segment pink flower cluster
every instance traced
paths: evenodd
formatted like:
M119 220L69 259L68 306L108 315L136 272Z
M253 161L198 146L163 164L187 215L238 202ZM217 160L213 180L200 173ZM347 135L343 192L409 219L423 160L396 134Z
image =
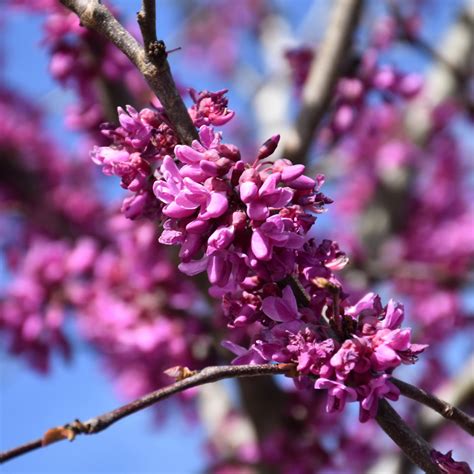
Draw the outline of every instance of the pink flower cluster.
M398 399L399 391L390 381L390 373L401 364L411 364L415 362L418 354L425 349L426 345L410 344L410 329L400 329L403 318L403 307L391 300L385 308L381 305L379 296L369 293L353 306L345 306L338 318L331 318L334 322L332 330L321 322L321 316L309 308L299 308L292 289L287 285L282 291L282 296L269 296L263 299L261 309L265 316L272 321L247 350L227 340L224 345L239 355L234 363L257 363L272 362L295 363L299 374L305 377L298 382L308 386L308 378L317 378L313 386L317 389L327 389L329 394L326 408L328 412L341 411L347 402L360 401L360 421L364 422L376 415L379 398Z
M176 163L170 156L165 158L157 176L154 186L155 195L165 205L163 209L164 222L160 243L181 245L181 271L191 275L207 270L210 281L216 288L216 292L233 291L249 276L258 275L270 281L290 274L293 268L296 250L303 246L305 235L314 220L307 212L320 210L325 201L324 195L314 193L315 181L303 175L304 167L300 165L295 166L286 160L279 160L273 163L264 159L275 149L279 137L273 137L263 146L259 155L251 165L240 160L239 152L234 146L221 143L221 133L215 133L211 127L202 126L200 130L200 141L195 141L191 147L180 145L175 148Z
M0 86L0 153L1 157L0 190L2 205L0 240L7 268L12 276L7 286L0 289L0 333L7 349L28 362L35 369L42 372L49 370L52 357L58 354L67 360L74 354L67 323L73 316L84 337L98 352L122 393L137 396L171 381L163 372L172 365L201 366L207 358L207 346L199 320L185 323L186 310L200 300L194 286L180 275L164 249L156 246L156 230L151 222L133 223L120 217L111 220L98 195L91 169L78 160L60 153L55 142L45 133L40 112L27 101ZM148 139L145 124L125 145L138 147ZM138 179L114 162L110 166L111 170L120 170L126 183ZM157 144L166 125L162 124L152 135ZM124 111L122 122L130 130L133 119ZM197 345L202 358L197 360L192 354ZM116 131L117 141L122 136Z
M112 146L95 147L92 152L92 158L95 163L103 166L103 174L119 176L121 180L121 186L134 194L125 198L122 205L122 211L127 217L132 219L144 216L152 217L159 211L160 205L152 195L152 176L155 170L165 156L172 152L177 142L176 134L169 126L164 113L161 109L154 110L144 109L138 112L132 106L127 106L126 110L119 108L118 113L120 125L116 127L105 125L102 130L102 134L114 142Z
M115 385L127 397L136 397L170 383L172 379L164 373L170 366L200 367L207 363L208 351L203 326L198 318L190 320L188 312L192 308L198 313L200 297L194 285L180 274L164 249L156 245L156 230L152 223L144 221L139 223L128 221L118 215L107 223L110 234L114 236L114 242L101 251L96 252L90 278L86 276L84 283L75 282L81 289L81 300L73 302L79 310L77 319L80 332L99 352L108 372L112 374Z
M76 272L73 253L67 258L70 249L60 241L48 241L44 239L33 242L18 271L18 275L0 301L0 330L7 335L7 341L10 352L24 356L33 367L42 372L47 372L49 363L49 355L53 350L57 350L68 360L71 355L71 348L63 330L65 315L61 294L63 280L67 274ZM45 304L50 301L55 303Z
M405 73L390 64L380 64L380 51L374 47L369 47L361 57L350 66L342 78L338 81L332 106L333 110L328 124L322 132L321 138L329 145L337 140L345 133L352 130L356 124L356 119L367 104L369 94L377 96L385 101L392 102L399 100L413 99L422 88L422 80L421 75L414 73ZM286 55L293 73L295 84L298 91L302 88L310 70L310 65L314 55L313 49L305 46L286 51Z
M410 329L402 330L403 308L392 301L384 309L376 295L369 294L352 307L333 272L344 267L348 260L334 242L325 240L319 244L307 235L315 221L315 217L329 201L319 190L323 177L312 179L304 174L305 167L284 159L272 160L271 156L278 144L279 136L272 137L263 144L254 159L242 160L238 147L222 142L222 133L205 124L199 128L199 138L189 146L170 142L160 145L160 126L167 126L163 112L146 109L138 112L129 107L128 114L119 109L120 127L106 132L113 141L113 146L96 148L92 154L93 161L102 165L105 173L121 176L123 186L135 192L153 192L155 217L163 226L158 240L164 245L179 245L180 270L191 276L206 271L211 285L211 295L222 298L224 314L239 343L227 341L223 344L239 355L235 363L292 362L296 364L302 385L316 377L315 388L329 390L327 411L341 411L346 402L359 400L361 422L375 416L380 398L398 399L398 391L389 379L393 370L402 363L413 363L425 346L410 344ZM195 103L190 110L195 123L226 123L232 116L221 91L217 93L192 93ZM307 300L296 299L294 285L298 281Z
M121 392L129 397L135 397L169 383L171 379L163 372L172 365L202 366L208 356L207 345L199 319L188 321L184 319L187 310L200 300L193 284L179 276L177 270L162 248L156 246L155 227L147 221L137 225L118 217L106 222L111 241L99 243L96 239L84 237L71 244L66 239L52 240L38 238L33 241L16 271L16 277L0 298L0 330L7 343L9 351L22 356L38 371L48 372L51 354L58 353L68 360L72 355L72 346L65 328L69 309L74 308L76 321L82 335L98 352ZM192 352L196 345L200 347L201 359L192 356Z
M361 473L367 471L377 457L377 442L374 437L378 428L375 423L356 424L352 413L326 413L324 409L325 401L321 390L302 390L289 386L285 388L282 406L277 407L281 411L283 421L277 422L271 432L260 442L236 441L234 436L231 440L234 444L239 443L233 450L232 460L226 454L221 444L239 429L238 422L242 423L241 419L243 414L234 410L222 419L219 429L211 445L212 455L218 459L212 472L217 474L242 473L248 472L244 466L241 470L235 466L261 463L268 467L269 471L296 474L312 474L316 472L336 474ZM337 441L339 449L336 453L326 441L328 432Z
M146 108L138 112L132 106L127 106L126 110L118 108L119 127L115 127L109 124L104 124L102 128L102 135L112 142L112 146L93 147L92 158L95 163L102 166L104 174L119 176L121 180L121 186L133 193L123 201L122 210L127 217L133 219L140 217L152 217L160 214L163 204L153 196L153 188L154 176L167 156L173 156L175 147L179 143L176 134L171 127L164 111L160 106L155 109ZM223 125L233 118L234 112L228 109L224 90L213 93L206 91L198 93L191 89L190 94L195 104L188 110L196 125ZM227 153L232 153L232 147Z
M403 130L402 115L396 107L386 104L365 110L349 138L341 140L338 165L343 175L351 178L342 180L339 193L335 198L334 212L347 223L338 236L346 245L352 245L351 255L362 264L366 258L377 259L386 276L393 276L391 283L410 306L410 314L421 328L427 341L446 340L460 327L470 322L469 314L463 307L462 287L474 255L474 244L470 237L474 213L469 182L470 167L467 154L456 144L455 131L449 127L449 121L457 107L453 104L443 103L432 113L433 134L426 138L425 151L415 147L410 138ZM396 213L397 233L390 232L380 238L377 246L369 245L357 234L361 218L381 190L386 189L387 178L404 175L410 177L410 187L406 194L404 208ZM433 195L434 187L438 191Z
M190 115L196 127L200 127L203 125L211 125L220 126L225 124L233 118L235 114L232 110L228 109L228 101L225 95L229 90L225 89L215 92L203 91L199 93L195 90L191 88L190 91L190 95L195 104L189 109Z

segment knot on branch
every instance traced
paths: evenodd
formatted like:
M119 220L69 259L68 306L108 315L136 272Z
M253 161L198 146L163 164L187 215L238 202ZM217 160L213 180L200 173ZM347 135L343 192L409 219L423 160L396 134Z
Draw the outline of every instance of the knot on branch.
M75 435L82 434L90 434L92 430L91 431L91 426L88 422L84 423L77 419L71 423L65 426L72 430L75 434Z
M166 46L163 40L156 40L158 41L153 41L146 45L146 54L148 59L153 63L158 64L166 60L168 54L166 50Z
M41 441L41 445L44 446L66 439L72 442L78 434L88 434L91 432L89 424L83 424L80 420L76 419L74 422L66 424L66 425L49 429L43 436Z
M94 1L88 2L84 5L80 3L78 4L76 13L78 14L80 21L80 26L87 28L94 29L96 22L100 20L103 16L103 11L100 10L101 4L96 0L92 0ZM61 2L64 4L66 2Z
M443 412L443 416L450 418L453 416L454 412L454 408L450 403L449 405L447 402L442 411Z
M183 366L174 366L164 371L164 373L170 377L174 378L176 382L179 381L183 380L197 374L199 372L195 370L191 370L187 367Z

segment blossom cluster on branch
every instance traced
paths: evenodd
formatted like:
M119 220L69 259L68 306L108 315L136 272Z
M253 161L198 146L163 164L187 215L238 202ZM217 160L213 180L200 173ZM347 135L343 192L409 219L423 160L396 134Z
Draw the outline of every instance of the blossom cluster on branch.
M43 45L51 54L50 71L60 86L74 95L65 124L84 138L71 157L45 131L39 110L0 83L0 197L2 197L0 241L12 282L0 293L0 330L11 352L25 357L36 370L49 371L51 357L57 352L68 360L76 352L69 322L72 320L80 337L95 349L121 393L131 398L170 384L170 366L197 368L225 363L235 354L234 364L290 363L295 367L291 381L278 386L272 379L272 402L263 393L247 406L244 395L221 419L208 444L213 473L246 472L249 465L286 473L356 472L372 469L384 450L374 435L375 417L381 400L398 400L399 390L390 380L396 367L413 363L427 346L411 342L414 339L431 344L412 375L421 388L436 390L453 370L444 354L452 341L470 327L469 310L463 309L474 253L470 230L474 211L466 184L471 168L467 167L458 125L469 118L461 95L434 105L424 96L427 88L418 72L407 72L389 56L400 40L414 45L424 32L418 9L407 7L408 15L378 18L363 44L349 51L323 119L315 131L314 149L336 201L330 207L334 224L327 230L327 239L315 219L332 201L320 191L326 178L300 163L286 160L276 134L258 148L252 140L258 125L247 111L244 115L233 99L240 91L240 75L257 76L261 72L242 61L240 43L250 40L269 58L273 53L269 32L287 27L275 1L195 2L180 34L185 46L180 54L191 64L191 78L200 70L231 86L232 110L225 89L216 92L189 89L189 110L197 138L186 145L179 139L169 115L122 54L98 34L81 26L77 17L54 0L8 0L8 6L46 14ZM292 106L306 107L301 92L320 53L319 46L284 48L276 54L283 65L285 49L298 90ZM426 137L414 138L405 118L421 99L430 108L430 129ZM452 446L468 447L468 442L449 425L434 429L433 437L443 453ZM116 181L96 175L86 156L93 143L92 158L105 175L117 177L127 193L120 206L103 198ZM467 465L437 451L430 455L442 472L471 472ZM361 425L354 424L352 410L344 410L346 403L358 403ZM192 390L182 396L183 407L196 407ZM247 422L253 424L253 435L235 436ZM411 405L405 416L417 424ZM260 78L262 85L272 74Z
M208 122L199 129L199 138L191 146L176 144L162 137L173 136L162 110L143 109L139 113L131 107L119 111L120 127L103 131L112 141L111 146L96 147L91 154L94 162L103 166L104 173L121 176L123 186L139 196L147 196L147 205L134 213L158 220L163 228L158 239L162 244L179 246L180 270L191 276L207 270L212 296L221 297L230 328L246 328L252 335L248 349L229 341L223 343L238 355L233 363L295 362L301 384L307 382L303 376L316 377L315 388L328 390L327 411L342 411L346 402L359 401L361 422L376 416L379 398L398 399L399 391L389 380L394 369L402 363L412 363L426 346L410 344L410 329L401 329L404 307L392 301L383 309L379 296L368 294L353 306L333 272L344 267L347 260L336 243L326 240L319 244L307 235L315 222L315 217L330 200L319 191L324 178L320 175L313 179L304 174L305 167L284 159L272 160L271 156L278 144L279 136L269 138L253 157L242 157L236 145L222 143L222 132L216 132L212 125L225 123L233 117L222 94L204 92L197 95L207 99L205 108L193 92L196 103L190 111L196 123ZM308 296L308 301L298 302L291 285L282 283L289 279L298 281Z

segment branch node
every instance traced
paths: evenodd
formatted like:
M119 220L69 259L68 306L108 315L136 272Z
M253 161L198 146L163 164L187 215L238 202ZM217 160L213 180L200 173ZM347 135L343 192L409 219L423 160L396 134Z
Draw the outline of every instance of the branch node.
M453 416L454 412L454 407L450 404L447 403L444 408L443 411L444 416L449 418Z
M166 46L163 40L157 40L148 44L146 51L147 56L149 60L153 62L154 64L158 65L167 59L168 52L166 50Z

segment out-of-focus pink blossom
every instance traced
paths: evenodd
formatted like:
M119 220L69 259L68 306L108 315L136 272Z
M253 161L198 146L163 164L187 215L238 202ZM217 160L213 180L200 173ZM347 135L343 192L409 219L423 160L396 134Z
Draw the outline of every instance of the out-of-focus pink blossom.
M431 454L432 458L443 473L450 474L472 474L472 470L466 462L460 461L455 461L452 457L452 450L447 452L445 455L435 450L433 450Z

